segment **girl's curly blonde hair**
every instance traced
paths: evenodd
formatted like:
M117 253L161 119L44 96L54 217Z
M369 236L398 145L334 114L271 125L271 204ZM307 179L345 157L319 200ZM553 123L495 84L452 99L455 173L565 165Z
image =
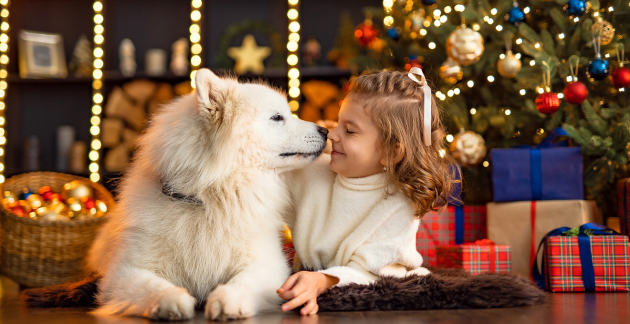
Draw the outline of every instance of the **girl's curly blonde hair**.
M386 165L386 175L399 191L411 200L416 216L421 217L429 211L435 211L446 204L448 196L454 195L454 171L448 167L454 163L444 147L445 132L440 117L440 110L436 98L431 94L432 111L431 116L431 146L426 146L423 141L423 103L425 99L421 86L409 78L407 73L383 70L367 72L353 80L349 89L348 99L362 104L378 128L380 140L390 165ZM402 159L395 164L396 157L400 158L399 152L402 152Z

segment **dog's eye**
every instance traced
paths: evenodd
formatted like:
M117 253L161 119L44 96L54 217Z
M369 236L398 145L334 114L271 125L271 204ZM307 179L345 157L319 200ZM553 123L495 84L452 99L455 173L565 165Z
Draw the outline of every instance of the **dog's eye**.
M275 115L271 117L271 120L278 121L283 121L284 119L284 117L280 115Z

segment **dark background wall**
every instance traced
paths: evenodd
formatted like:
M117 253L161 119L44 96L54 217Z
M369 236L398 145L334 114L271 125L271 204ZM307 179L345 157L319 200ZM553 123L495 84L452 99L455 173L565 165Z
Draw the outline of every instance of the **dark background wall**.
M10 9L10 41L9 86L6 101L7 134L6 171L7 176L23 172L23 145L27 136L36 135L41 141L40 170L56 171L56 131L59 126L68 125L75 127L77 139L89 143L91 137L89 133L91 110L91 79L70 77L66 79L24 80L18 77L18 61L17 32L22 29L61 34L63 38L66 61L70 60L74 46L81 34L85 34L91 40L93 36L93 2L84 0L21 0L12 2ZM105 91L125 81L119 78L108 79L109 71L118 71L118 48L122 39L129 38L135 43L138 71L144 70L144 55L149 48L160 48L168 51L169 61L172 43L181 37L188 38L190 22L190 0L104 0L105 30ZM202 25L203 67L216 68L215 58L217 54L221 36L229 25L246 20L260 20L269 22L282 37L284 46L288 35L287 0L252 0L230 1L205 0L202 15ZM331 65L325 58L325 54L331 50L342 12L347 11L352 15L355 25L363 20L362 8L366 6L382 6L382 0L300 0L301 48L308 36L315 36L322 46L322 58L319 63L323 66ZM287 85L281 73L270 80L281 85ZM258 45L269 46L270 41L264 37L257 37ZM234 46L240 45L243 34L232 40ZM172 82L179 82L182 78L174 78Z

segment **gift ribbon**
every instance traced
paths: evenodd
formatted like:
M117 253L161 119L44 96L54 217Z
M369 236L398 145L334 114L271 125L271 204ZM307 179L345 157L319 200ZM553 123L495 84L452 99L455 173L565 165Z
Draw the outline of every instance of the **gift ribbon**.
M464 240L464 210L463 206L455 206L455 243L458 244L462 244Z
M531 240L530 261L530 267L533 267L536 262L536 250L535 231L536 209L536 201L531 201L530 213L531 229ZM533 272L532 274L532 279L533 277Z
M572 229L568 227L562 227L551 231L544 236L539 245L534 257L534 262L532 268L532 277L536 284L542 289L546 289L545 275L546 263L545 250L543 253L543 259L542 270L538 269L536 257L541 248L546 242L548 238L561 235L570 236L577 236L578 240L578 245L580 256L580 261L582 269L582 279L585 291L595 291L594 267L593 266L590 242L590 236L595 235L620 235L620 234L604 225L596 223L587 223L576 229Z
M621 214L620 221L621 229L622 233L626 234L627 236L628 232L627 227L628 226L627 221L628 223L627 205L626 201L627 197L628 185L630 181L630 179L626 179L624 180L623 191L623 196L620 201L623 203L623 210L624 212L622 216Z
M496 265L495 267L496 259L496 243L491 240L487 239L481 239L483 240L478 240L474 242L474 244L479 245L487 245L489 248L489 268L490 272L496 272Z
M542 188L542 167L541 150L537 148L530 150L530 168L531 188L531 192L532 196L531 200L542 200L543 195Z

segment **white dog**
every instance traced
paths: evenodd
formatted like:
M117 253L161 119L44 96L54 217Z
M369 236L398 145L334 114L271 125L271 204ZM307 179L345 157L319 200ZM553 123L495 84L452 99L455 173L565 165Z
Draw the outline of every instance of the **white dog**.
M232 319L248 317L262 311L279 310L280 299L275 292L289 276L289 269L281 249L280 234L283 224L283 216L290 204L288 192L278 173L306 165L314 160L326 147L326 130L313 124L293 118L284 94L263 84L240 83L231 78L219 78L209 70L203 69L196 74L196 94L182 97L167 106L153 118L147 131L141 138L137 155L121 185L120 199L108 222L103 228L90 252L88 263L93 270L102 275L97 300L100 306L95 312L101 314L118 314L168 320L185 320L193 317L195 305L206 299L205 314L208 319Z

